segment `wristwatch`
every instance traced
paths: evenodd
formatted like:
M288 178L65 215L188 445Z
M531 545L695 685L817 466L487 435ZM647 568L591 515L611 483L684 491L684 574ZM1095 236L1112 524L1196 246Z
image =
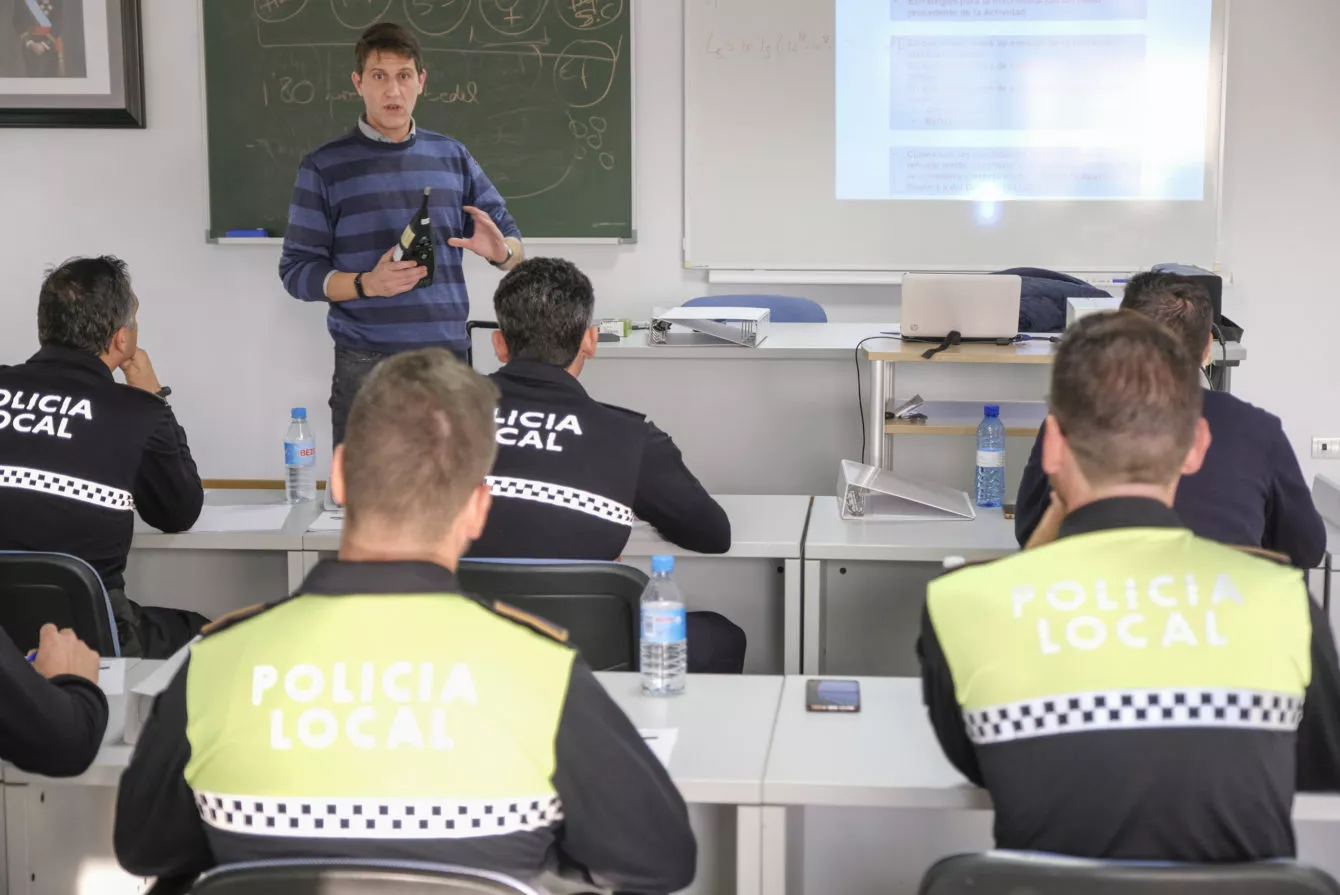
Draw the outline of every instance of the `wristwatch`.
M358 299L364 299L368 297L363 288L362 280L364 273L359 272L355 277L353 282Z
M496 268L500 269L508 264L514 256L513 248L510 243L505 243L507 250L507 254L506 258L499 262L490 261L489 263Z

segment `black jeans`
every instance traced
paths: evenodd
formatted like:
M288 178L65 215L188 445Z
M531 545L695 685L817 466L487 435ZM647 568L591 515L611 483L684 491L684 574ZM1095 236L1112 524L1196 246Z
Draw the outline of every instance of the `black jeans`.
M143 607L128 599L123 588L108 589L107 594L113 610L122 656L151 659L166 659L196 636L208 621L205 617L192 611L152 607Z
M334 350L334 369L329 404L332 422L332 436L331 449L343 442L348 416L355 396L363 381L379 362L390 355L385 353L353 349L336 344Z
M334 350L335 359L329 403L332 421L332 449L343 442L348 416L357 391L365 379L382 359L390 357L392 353L354 349L336 344ZM465 362L465 353L452 351L459 361Z

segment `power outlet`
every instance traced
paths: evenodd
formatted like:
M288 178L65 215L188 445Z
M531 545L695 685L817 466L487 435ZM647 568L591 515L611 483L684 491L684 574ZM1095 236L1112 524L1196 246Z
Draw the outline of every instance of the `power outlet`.
M1340 459L1340 438L1313 438L1312 443L1312 455L1313 459Z

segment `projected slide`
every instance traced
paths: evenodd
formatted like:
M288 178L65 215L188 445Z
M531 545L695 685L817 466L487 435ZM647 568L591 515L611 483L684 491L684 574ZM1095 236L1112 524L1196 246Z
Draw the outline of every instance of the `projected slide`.
M1206 189L1208 96L1212 0L836 0L836 196L845 200L1202 200Z

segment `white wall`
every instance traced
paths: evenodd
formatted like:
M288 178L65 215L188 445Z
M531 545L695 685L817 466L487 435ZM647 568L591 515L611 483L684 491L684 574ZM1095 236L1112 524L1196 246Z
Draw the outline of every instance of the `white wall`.
M197 4L182 0L144 0L149 129L144 131L0 130L0 271L0 360L20 359L35 349L35 297L44 266L75 254L112 252L129 261L142 302L141 336L173 398L205 474L210 477L279 477L279 448L290 405L306 403L324 436L331 354L321 306L299 304L284 293L276 277L277 247L217 247L204 243L208 192L203 139ZM1330 211L1340 206L1340 109L1333 97L1340 61L1328 42L1340 29L1340 5L1331 0L1239 0L1233 5L1230 34L1223 260L1237 281L1226 300L1228 313L1247 326L1250 361L1235 374L1234 390L1281 415L1309 474L1308 441L1313 434L1340 435L1340 420L1322 390L1335 381L1325 365L1340 318L1340 304L1324 297L1323 272L1336 236ZM638 0L636 65L639 239L635 246L538 249L570 257L593 276L602 315L641 315L653 304L670 304L708 290L700 273L682 270L682 28L680 4L670 0ZM834 317L861 320L893 318L891 289L782 289L826 300ZM492 317L487 299L498 275L481 262L467 265L476 318ZM673 431L679 439L710 444L711 433ZM656 415L664 398L652 393L640 406ZM845 390L832 399L846 403L854 397Z

